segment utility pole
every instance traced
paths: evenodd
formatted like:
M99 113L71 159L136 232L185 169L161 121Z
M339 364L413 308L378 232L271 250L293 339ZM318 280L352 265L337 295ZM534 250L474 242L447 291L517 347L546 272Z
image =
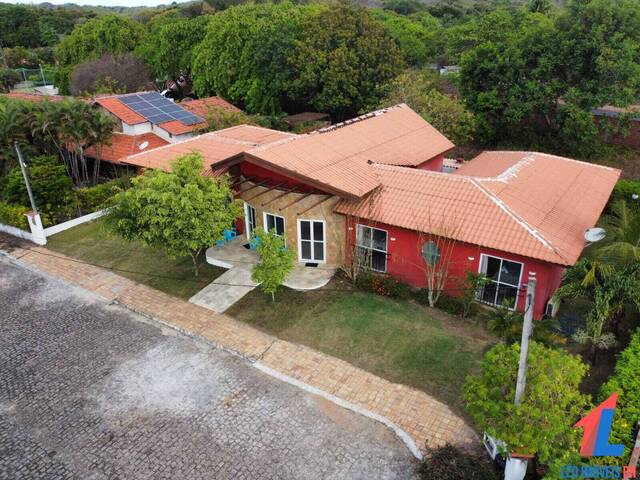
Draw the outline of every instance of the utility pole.
M17 141L14 142L14 147L17 154L19 163L21 170L25 183L33 212L36 216L38 214L37 209L32 190L30 184L26 167L26 165L23 159L21 151L19 145Z
M41 75L43 82L43 86L46 87L47 85L46 79L43 71L42 66L43 65L39 64L39 67Z
M525 388L526 383L527 363L529 343L533 327L533 311L535 298L536 278L529 278L526 292L525 309L521 343L520 356L514 405L519 406L521 403Z

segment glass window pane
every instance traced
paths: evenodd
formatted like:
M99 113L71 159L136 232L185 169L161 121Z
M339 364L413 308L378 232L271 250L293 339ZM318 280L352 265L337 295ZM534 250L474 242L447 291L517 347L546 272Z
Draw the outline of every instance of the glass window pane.
M314 240L322 240L324 239L323 228L324 226L322 222L313 222L313 232Z
M284 219L281 217L275 217L276 225L276 231L278 235L284 235Z
M267 230L270 231L275 228L274 219L274 217L273 216L268 214L266 217L267 221Z
M375 229L373 231L373 248L387 252L386 251L386 246L387 236L386 231Z
M385 272L386 270L386 254L384 253L373 250L371 253L371 268L376 271Z
M300 238L304 240L310 240L311 238L310 222L306 221L301 221L300 224Z
M358 243L359 245L369 247L371 244L371 229L368 227L363 226L359 226L359 234Z
M505 260L503 260L501 269L500 280L501 283L505 283L517 286L519 281L522 265L518 263Z
M498 292L496 304L501 307L505 301L508 308L514 308L516 302L517 294L517 288L509 286L503 285L498 285Z
M495 304L495 298L496 294L497 284L493 283L489 283L481 290L480 299L484 302L486 302L491 304Z
M486 271L484 272L486 276L492 279L497 281L499 278L499 272L501 260L497 258L493 257L487 257Z
M313 259L321 261L324 260L323 242L313 242L314 244L314 255Z
M301 241L301 257L304 259L311 259L311 242L309 241Z

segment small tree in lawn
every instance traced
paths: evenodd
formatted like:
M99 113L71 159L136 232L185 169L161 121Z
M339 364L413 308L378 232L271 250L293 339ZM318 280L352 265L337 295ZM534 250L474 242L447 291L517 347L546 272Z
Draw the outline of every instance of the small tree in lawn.
M467 411L479 427L507 444L511 452L536 455L541 462L547 464L569 452L579 451L580 432L572 427L585 412L589 404L589 398L580 392L579 386L588 368L578 357L557 349L548 348L536 342L530 342L526 387L521 405L515 406L514 401L520 350L520 345L500 343L487 352L483 360L479 374L468 378L464 395Z
M202 177L203 165L202 156L198 153L192 153L179 158L172 164L173 172L169 173L157 170L149 170L142 176L132 179L132 187L114 197L113 204L107 216L107 224L110 229L129 241L137 240L153 248L165 251L169 257L174 258L189 255L192 259L195 277L198 273L197 259L202 250L223 238L223 233L242 212L240 205L233 200L233 195L227 177L215 179Z
M275 234L275 229L270 232L262 232L253 234L259 237L259 244L257 248L257 252L260 256L260 260L254 268L252 275L253 281L260 282L261 289L266 293L271 294L272 300L275 301L275 294L293 268L295 260L295 253L286 248L284 238Z
M477 273L469 270L466 274L461 286L462 293L461 300L463 306L462 317L466 318L470 315L473 302L476 300L479 290L485 286L489 281L488 277L482 273Z

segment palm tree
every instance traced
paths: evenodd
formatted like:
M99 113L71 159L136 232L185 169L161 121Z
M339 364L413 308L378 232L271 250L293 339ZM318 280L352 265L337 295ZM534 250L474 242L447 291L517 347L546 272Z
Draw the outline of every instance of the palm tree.
M640 209L629 205L626 200L618 200L611 205L611 213L603 217L600 223L607 233L601 244L594 245L595 249L593 251L594 258L618 268L629 264L640 259Z

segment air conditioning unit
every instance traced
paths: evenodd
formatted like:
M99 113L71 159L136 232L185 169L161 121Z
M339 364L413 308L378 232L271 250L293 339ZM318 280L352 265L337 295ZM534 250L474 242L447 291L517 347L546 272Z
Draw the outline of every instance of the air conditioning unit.
M549 299L546 305L545 311L545 315L549 317L555 317L557 313L559 307L559 303L555 301L552 297L551 299Z

